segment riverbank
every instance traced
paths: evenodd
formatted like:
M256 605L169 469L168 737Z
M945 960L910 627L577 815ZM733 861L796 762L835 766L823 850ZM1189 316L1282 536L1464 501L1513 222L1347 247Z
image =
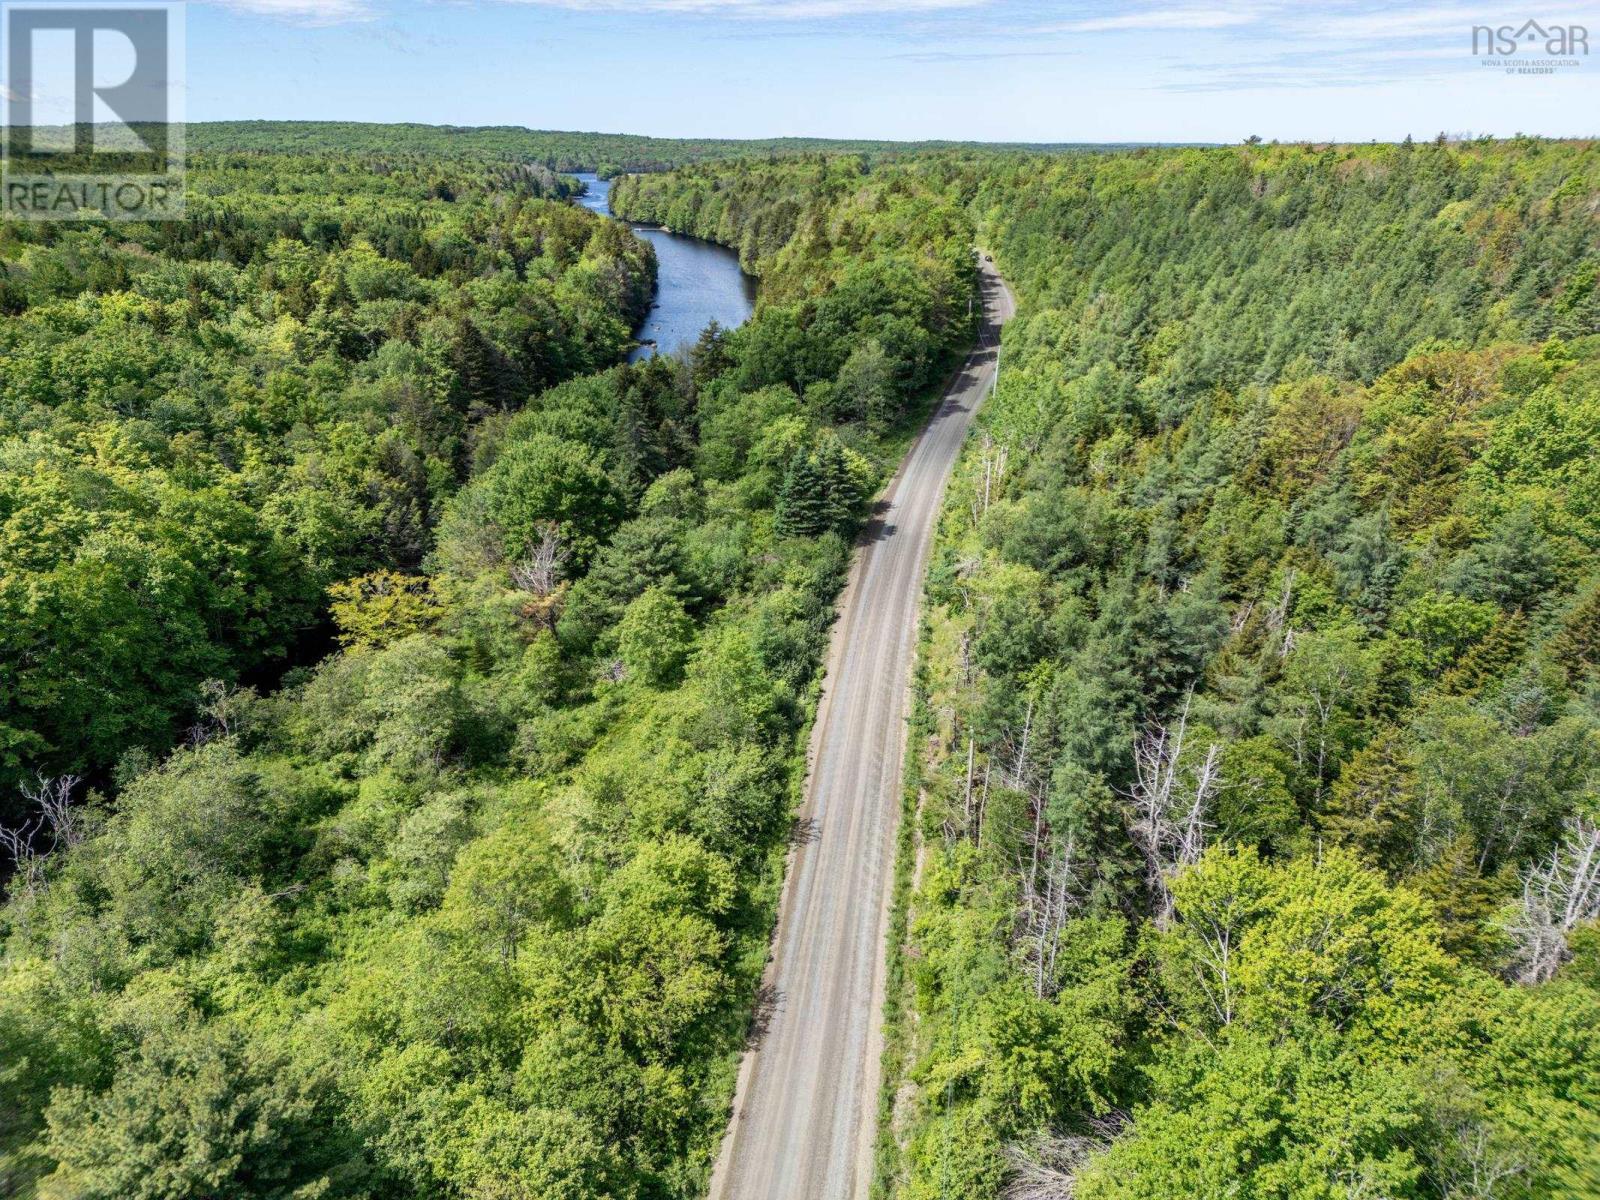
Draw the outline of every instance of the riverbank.
M634 336L639 344L628 356L631 362L693 343L712 320L727 329L743 324L755 310L757 280L741 271L737 254L731 249L653 224L629 222L636 234L653 245L658 259L657 288L651 310ZM589 189L575 201L589 210L609 215L610 182L588 172L576 175Z

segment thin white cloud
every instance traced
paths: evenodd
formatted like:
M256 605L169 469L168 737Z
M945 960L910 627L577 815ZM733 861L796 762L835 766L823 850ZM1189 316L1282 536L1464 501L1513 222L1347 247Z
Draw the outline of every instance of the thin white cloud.
M1355 41L1384 41L1400 38L1469 38L1473 25L1521 25L1524 19L1520 11L1491 12L1481 5L1461 6L1457 5L1368 10L1337 14L1321 12L1308 19L1295 22L1296 31L1309 36ZM1545 10L1537 13L1543 26L1592 23L1596 15L1558 14Z
M1473 4L1449 3L1375 3L1371 0L1334 0L1313 6L1291 0L1249 0L1243 3L1158 3L1122 11L1095 11L1091 5L1074 19L1035 26L1033 33L1082 33L1216 31L1289 47L1318 40L1351 43L1383 42L1395 39L1467 37L1475 24L1521 23L1521 14L1495 10L1494 0ZM1559 14L1546 9L1538 14L1543 24L1594 24L1597 14Z
M1260 18L1260 11L1251 8L1235 6L1227 9L1211 7L1174 7L1090 17L1038 27L1038 33L1084 33L1130 31L1169 31L1223 29L1253 24Z
M617 14L646 13L692 16L709 16L777 22L851 18L908 16L975 9L990 4L995 0L495 0L500 2L585 12ZM233 11L278 18L290 23L312 26L332 25L371 20L383 15L384 0L203 0Z
M380 14L369 0L210 0L219 6L233 11L281 19L289 23L312 26L327 26L374 19Z
M887 55L887 59L925 63L956 63L1019 59L1064 58L1084 57L1087 51L1066 49L1058 50L1020 50L999 49L988 51L925 50L905 52Z
M666 13L688 15L711 15L774 20L799 20L864 16L892 16L974 8L986 4L990 0L510 0L515 3L526 3L577 11Z
M1367 86L1400 80L1437 79L1472 70L1474 63L1468 48L1473 25L1508 23L1486 17L1477 8L1432 5L1407 9L1377 9L1364 4L1347 6L1344 12L1286 12L1235 40L1236 55L1200 61L1168 60L1172 76L1152 82L1153 90L1199 92L1233 91L1249 88L1283 89ZM1584 23L1582 18L1549 14L1544 26Z

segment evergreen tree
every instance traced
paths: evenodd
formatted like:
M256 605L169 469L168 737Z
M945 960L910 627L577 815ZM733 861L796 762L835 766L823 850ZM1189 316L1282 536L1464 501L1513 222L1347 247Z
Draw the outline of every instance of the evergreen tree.
M814 451L802 448L796 452L787 469L777 498L776 511L776 530L784 536L815 536L829 528L833 512L828 492L828 481Z
M852 470L845 448L834 434L826 431L819 439L814 455L816 476L824 499L823 514L825 521L824 528L839 531L848 530L855 520L861 498L859 485Z

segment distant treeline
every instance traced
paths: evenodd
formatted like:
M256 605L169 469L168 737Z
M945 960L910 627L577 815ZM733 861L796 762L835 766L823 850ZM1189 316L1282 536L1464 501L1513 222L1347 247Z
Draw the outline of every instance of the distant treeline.
M538 162L557 172L594 171L607 178L621 173L663 171L701 161L745 157L785 157L808 154L900 155L961 147L1046 153L1070 153L1128 148L1116 145L1078 144L922 142L794 137L757 139L661 138L624 134L537 130L514 126L482 127L434 126L425 124L299 121L232 121L189 124L187 130L190 149L343 154L366 151L415 153L437 158L481 157Z

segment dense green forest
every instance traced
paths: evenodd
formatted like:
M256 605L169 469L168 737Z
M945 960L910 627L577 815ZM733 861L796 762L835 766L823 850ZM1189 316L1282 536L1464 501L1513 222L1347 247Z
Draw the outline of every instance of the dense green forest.
M631 175L616 181L611 190L612 211L637 221L652 222L739 249L744 267L761 275L764 289L786 295L801 294L816 277L812 264L829 264L824 278L857 260L891 254L894 247L932 237L954 258L971 255L971 219L960 195L946 186L947 160L941 156L924 156L881 166L876 172L868 155L852 155L735 164L708 164L663 175ZM976 160L987 165L1001 160L985 155ZM906 337L923 336L908 328ZM862 191L869 178L874 187Z
M764 139L658 138L639 135L533 130L521 127L469 127L343 122L259 120L197 123L186 126L189 146L208 152L245 151L348 154L352 151L417 154L436 160L461 157L537 163L559 172L596 171L606 178L631 172L656 172L706 161L757 156L780 157L859 153L879 158L975 144L942 141L900 142L879 140L790 137ZM1009 144L1003 148L1041 153L1102 151L1107 147L1064 144L1046 145Z
M951 488L931 575L918 726L917 877L901 908L903 990L891 1040L908 1086L886 1102L885 1191L904 1197L1571 1197L1600 1195L1600 522L1600 153L1594 145L1529 142L1365 148L1268 147L1060 162L952 163L947 176L1023 301L1005 336L1002 378Z
M8 222L0 250L0 762L0 821L14 816L18 784L39 772L103 778L130 748L167 746L190 719L205 679L235 680L292 656L321 617L330 585L378 568L413 570L428 552L440 508L473 466L479 434L537 389L617 362L651 298L654 254L618 224L540 196L562 189L514 162L443 165L412 158L216 155L192 164L190 219L125 229Z
M896 460L930 390L971 338L972 231L953 209L861 257L757 266L786 281L738 331L709 329L689 355L617 366L648 292L654 261L626 226L556 201L562 182L489 154L442 160L411 150L384 154L208 152L191 167L191 221L155 228L7 227L0 494L0 701L7 738L9 898L0 915L0 1194L93 1200L190 1197L693 1197L719 1138L767 944L821 651L862 503ZM890 182L861 178L838 220L906 223Z
M822 647L861 511L972 332L975 242L993 254L1022 303L1005 335L1002 376L951 487L931 568L896 925L879 1190L908 1198L1416 1197L1539 1200L1600 1194L1600 149L1548 142L1151 150L1102 155L760 151L500 130L245 123L191 128L190 223L120 229L9 225L0 237L0 769L12 870L0 925L0 1193L77 1200L190 1197L690 1198L705 1184L767 948ZM566 168L671 165L616 182L614 211L735 246L762 284L756 316L675 359L620 366L655 265L626 227L566 205Z
M945 155L877 168L908 203L964 209L1023 301L1005 336L1003 377L950 493L931 576L913 767L880 1189L904 1197L1566 1197L1600 1194L1600 509L1600 154L1593 145L1519 141L1377 147L1254 147L1078 159ZM817 261L861 251L861 233L822 217L856 183L846 166L714 165L620 183L619 210L742 246L748 260Z

